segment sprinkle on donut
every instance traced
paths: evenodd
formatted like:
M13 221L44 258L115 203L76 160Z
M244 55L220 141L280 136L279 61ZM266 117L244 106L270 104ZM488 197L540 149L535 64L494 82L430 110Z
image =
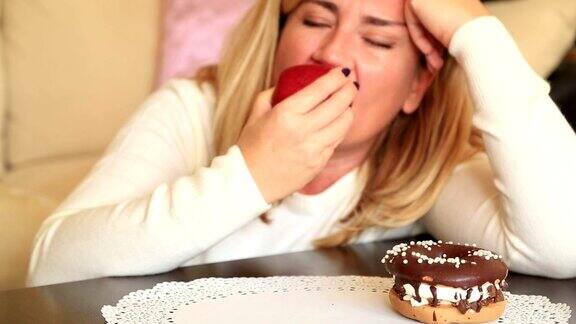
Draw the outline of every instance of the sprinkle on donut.
M469 263L472 265L477 265L477 261L469 260L468 258L473 256L482 258L486 260L499 260L503 257L490 251L476 248L476 244L454 244L452 241L443 243L445 246L450 245L463 246L472 248L467 253L466 258L462 258L458 256L454 257L447 257L446 252L439 256L435 256L426 252L431 252L434 247L442 247L443 242L441 241L435 242L430 240L428 241L420 241L416 242L412 241L408 244L402 243L395 246L390 250L387 251L387 253L382 260L382 263L392 263L395 258L400 255L402 258L402 264L408 264L408 257L412 257L417 263L438 264L452 264L455 268L459 268L463 264ZM411 250L422 250L418 252L414 251L408 252ZM415 249L412 247L421 247L421 249Z

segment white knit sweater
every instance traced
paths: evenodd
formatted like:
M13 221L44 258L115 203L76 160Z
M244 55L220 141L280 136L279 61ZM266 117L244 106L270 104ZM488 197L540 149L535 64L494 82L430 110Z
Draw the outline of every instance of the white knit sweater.
M214 91L207 83L200 86L190 80L174 80L151 96L118 135L84 181L44 223L37 236L30 265L28 284L42 285L107 276L143 275L167 271L181 266L312 249L312 241L331 232L336 222L350 210L359 197L362 183L356 168L319 195L292 194L279 205L272 208L263 198L248 169L238 146L233 146L225 155L209 160L212 151ZM474 125L482 131L487 151L458 166L431 211L417 223L398 229L386 231L375 228L365 231L356 242L406 237L426 230L439 239L473 243L502 254L511 269L519 272L560 278L576 276L576 205L573 188L576 184L576 136L548 95L549 85L530 68L501 22L493 16L474 19L458 29L449 46L449 51L462 66L467 76L476 107ZM267 211L273 221L269 226L261 222L257 216Z

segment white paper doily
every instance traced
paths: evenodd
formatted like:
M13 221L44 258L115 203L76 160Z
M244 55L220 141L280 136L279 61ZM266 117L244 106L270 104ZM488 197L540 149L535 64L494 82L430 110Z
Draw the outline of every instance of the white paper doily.
M278 324L285 323L415 323L396 314L389 304L387 294L393 283L393 278L356 276L280 276L257 278L205 278L187 282L167 282L158 284L151 289L135 291L125 296L114 306L104 306L101 312L108 323L270 323ZM565 304L551 302L546 296L516 295L507 293L508 304L505 313L496 323L568 323L571 312L570 307Z

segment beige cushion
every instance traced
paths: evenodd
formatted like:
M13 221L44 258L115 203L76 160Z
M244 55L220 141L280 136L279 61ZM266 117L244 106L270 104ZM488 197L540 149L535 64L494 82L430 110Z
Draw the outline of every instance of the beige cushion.
M485 3L490 11L503 22L514 38L524 55L535 71L543 77L547 77L556 68L573 44L576 33L576 0L517 0L513 1L496 1Z
M101 154L94 153L94 154L83 155L67 158L61 158L40 163L30 163L17 168L7 173L2 182L6 186L27 192L33 193L37 196L43 197L57 203L63 201L67 196L84 177Z
M0 290L20 288L24 286L33 239L41 223L50 212L55 208L55 204L49 200L31 195L24 192L6 187L0 184L0 234L1 238L0 251L0 260L3 264L0 267Z
M0 185L0 265L0 290L19 288L23 287L34 237L42 222L88 173L91 167L99 159L100 154L95 154L63 159L40 164L33 164L22 167L6 174L5 180Z
M8 161L13 166L37 159L102 150L130 115L147 96L152 89L156 60L161 1L154 0L89 1L67 0L14 0L3 2L3 22L5 46L6 71L9 78L7 91L8 105L10 116L8 123Z
M0 180L6 169L5 159L6 159L5 151L6 143L6 137L2 135L5 134L5 115L6 110L5 83L5 75L4 73L5 69L4 62L3 37L0 37ZM3 5L0 5L0 17L2 17ZM2 29L1 24L0 26L0 32Z

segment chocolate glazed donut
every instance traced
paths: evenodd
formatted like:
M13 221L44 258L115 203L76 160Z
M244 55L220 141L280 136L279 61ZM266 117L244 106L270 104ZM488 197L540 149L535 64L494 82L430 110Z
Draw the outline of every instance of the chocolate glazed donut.
M395 284L389 295L393 307L404 316L426 323L449 323L453 322L468 323L484 322L498 319L505 309L506 302L503 292L508 289L505 280L509 271L501 256L472 245L447 242L422 241L399 244L389 251L382 260L389 272L394 276Z

